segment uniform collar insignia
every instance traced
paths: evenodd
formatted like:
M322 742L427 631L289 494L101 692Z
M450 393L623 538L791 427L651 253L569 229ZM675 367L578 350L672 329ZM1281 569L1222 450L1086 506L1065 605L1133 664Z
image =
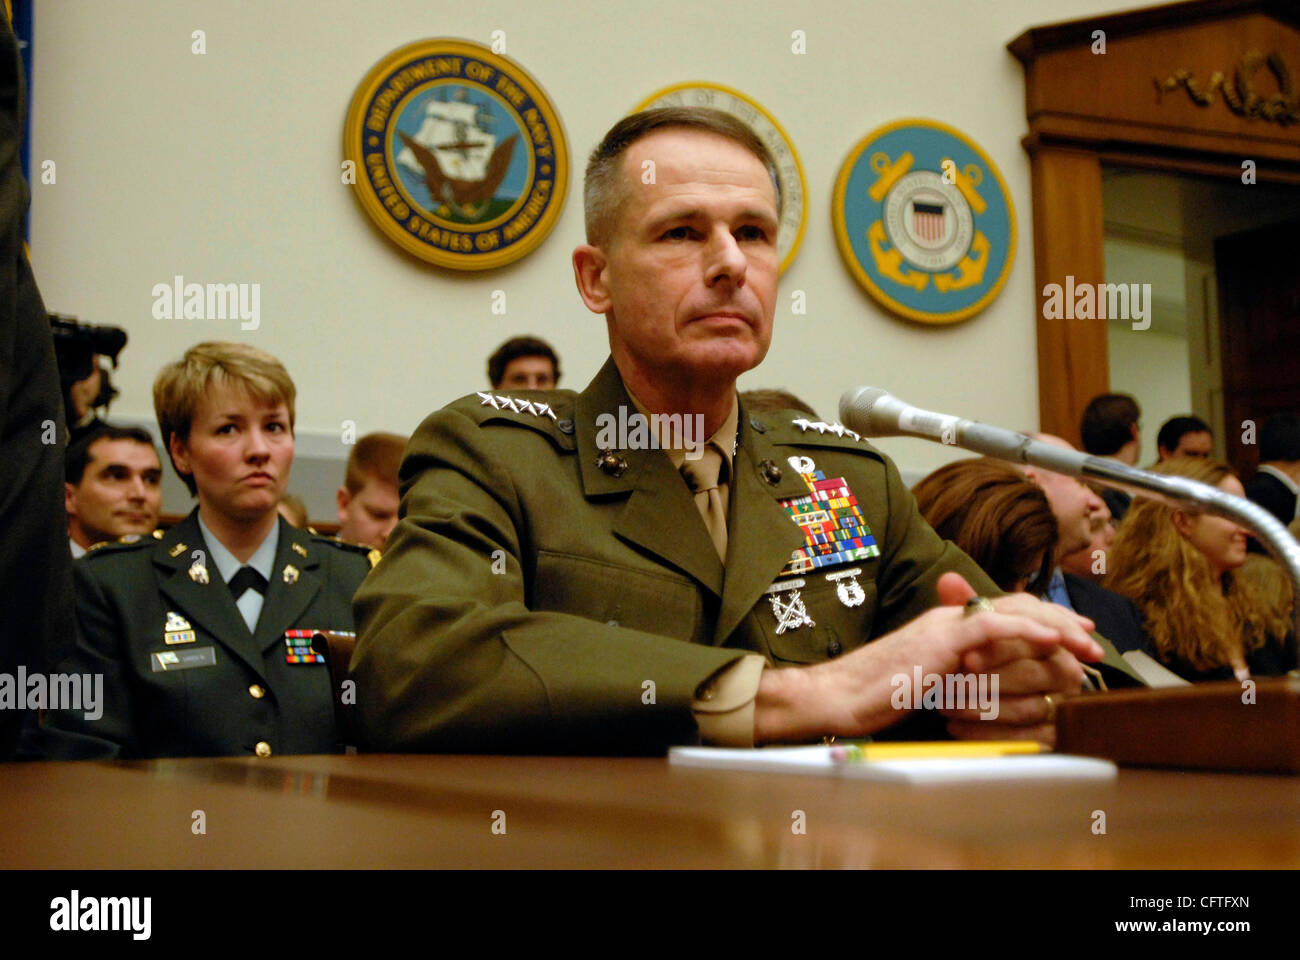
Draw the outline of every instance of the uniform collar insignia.
M831 432L840 437L850 436L856 441L861 441L861 435L837 422L829 423L822 421L810 421L804 418L797 418L791 421L793 426L798 426L804 433L813 428L820 434Z
M546 416L556 422L558 418L549 404L541 401L533 401L485 392L476 392L483 406L489 406L495 409L506 409L518 413L527 413L537 416Z

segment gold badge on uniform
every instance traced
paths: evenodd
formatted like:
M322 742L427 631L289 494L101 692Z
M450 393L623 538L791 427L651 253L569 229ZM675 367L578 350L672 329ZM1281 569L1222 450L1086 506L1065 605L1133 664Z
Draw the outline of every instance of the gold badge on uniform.
M305 558L307 555L306 549L300 544L295 542L291 546L292 550Z
M865 599L865 591L855 578L863 573L861 568L854 568L849 570L826 575L827 581L835 583L837 596L845 607L853 607L862 604ZM847 579L847 583L843 582Z
M283 581L287 584L293 584L297 582L299 578L299 570L293 564L287 564L283 571Z
M188 574L192 581L205 585L209 583L209 575L206 566L200 561L196 561L188 570Z
M790 629L797 629L803 626L815 626L815 622L809 615L801 595L801 588L806 585L803 579L773 582L764 592L768 597L777 623L775 631L779 636ZM788 591L788 596L784 599L779 595Z
M196 641L196 635L190 623L179 614L173 611L167 611L165 624L164 643L170 645L189 643Z
M187 545L182 542L177 542L169 551L169 556L173 558L177 557L187 549Z

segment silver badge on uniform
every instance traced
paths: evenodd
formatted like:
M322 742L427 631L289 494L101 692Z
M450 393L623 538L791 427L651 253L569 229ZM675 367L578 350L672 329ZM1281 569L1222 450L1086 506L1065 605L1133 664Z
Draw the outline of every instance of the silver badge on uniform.
M773 582L764 592L768 597L777 623L775 631L779 636L789 629L796 629L803 626L815 626L815 622L809 615L799 589L806 585L803 579ZM782 593L789 593L786 597L782 599Z
M817 470L814 461L809 457L796 455L788 458L788 462L797 474L812 474Z
M850 608L862 604L865 599L865 592L861 585L857 582L856 577L862 574L861 568L854 568L849 570L826 575L827 581L835 583L837 595L843 605Z

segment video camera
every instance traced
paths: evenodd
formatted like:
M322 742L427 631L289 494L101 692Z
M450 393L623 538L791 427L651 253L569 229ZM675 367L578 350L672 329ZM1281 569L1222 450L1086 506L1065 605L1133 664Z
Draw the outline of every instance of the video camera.
M96 368L96 355L107 356L116 370L119 355L127 342L127 333L119 327L81 323L73 316L51 313L48 317L51 327L64 402L68 406L70 386L91 376ZM111 384L107 370L101 373L101 390L91 403L92 409L106 407L119 392Z

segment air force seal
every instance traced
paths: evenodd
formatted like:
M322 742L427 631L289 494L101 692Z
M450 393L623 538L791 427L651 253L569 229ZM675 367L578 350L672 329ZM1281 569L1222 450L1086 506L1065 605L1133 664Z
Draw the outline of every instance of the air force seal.
M1001 290L1015 257L1016 227L1013 202L998 170L980 148L957 130L933 121L910 119L877 129L855 145L837 177L832 210L838 246L855 278L887 309L909 319L930 323L951 323L969 318L991 303Z
M437 265L464 270L487 269L511 262L533 251L552 229L562 208L569 176L568 146L554 109L537 82L514 63L483 46L462 40L425 40L396 50L372 68L355 92L345 123L344 152L353 167L355 192L365 210L387 236L408 252Z

